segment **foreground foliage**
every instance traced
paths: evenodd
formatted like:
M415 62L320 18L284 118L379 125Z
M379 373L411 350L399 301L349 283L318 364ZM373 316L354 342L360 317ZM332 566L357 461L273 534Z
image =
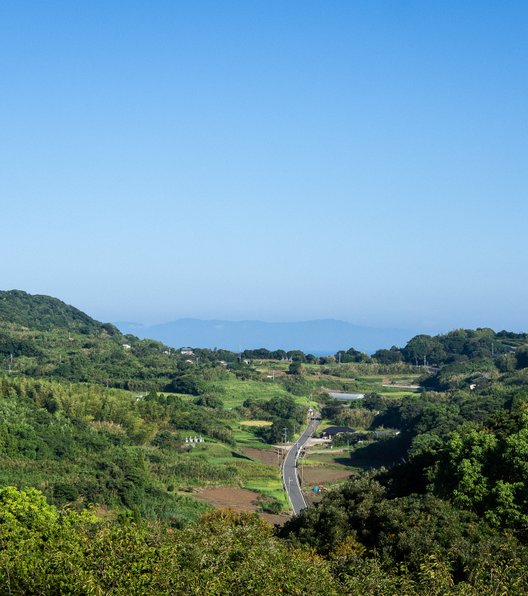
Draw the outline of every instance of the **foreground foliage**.
M287 541L275 537L272 527L254 515L217 511L182 529L171 528L159 523L134 522L125 518L112 522L98 520L89 510L82 513L50 506L37 490L19 491L11 487L0 490L0 583L9 594L263 594L367 594L526 593L526 551L507 537L501 537L441 505L438 512L436 502L387 505L385 501L378 502L379 489L367 483L339 495L343 502L307 511L284 531L291 539ZM301 525L327 535L320 544L313 533L313 547L300 545L309 535L292 538ZM340 510L347 510L349 533L342 533L343 519ZM330 525L338 524L340 536L328 536Z
M274 594L278 593L303 594L324 590L328 594L338 594L338 585L331 573L331 565L313 552L290 547L273 536L272 528L255 515L215 512L201 519L200 523L176 531L160 524L149 525L122 520L114 523L97 521L90 513L80 514L48 505L36 490L20 491L7 487L0 491L0 583L12 594L44 593L49 594L168 594L173 593L204 594Z
M528 551L513 535L495 530L473 514L458 510L447 502L430 495L413 495L392 499L381 484L372 478L364 478L330 494L318 505L307 510L286 524L279 534L297 545L308 545L333 560L342 560L341 573L353 582L354 566L349 566L351 560L375 561L380 570L393 577L420 582L424 570L434 562L434 567L441 570L449 584L460 587L479 586L494 581L496 586L503 585L512 589L517 586L528 588Z

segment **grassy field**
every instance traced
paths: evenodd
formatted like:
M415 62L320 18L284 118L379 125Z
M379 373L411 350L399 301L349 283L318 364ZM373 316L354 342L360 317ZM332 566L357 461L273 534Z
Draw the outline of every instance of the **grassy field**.
M376 365L361 365L361 371L356 370L359 365L346 365L329 367L324 365L303 364L304 391L302 395L294 395L296 402L307 407L317 405L315 399L319 393L327 391L371 393L397 397L411 395L415 392L397 385L412 385L416 383L417 374L404 374L400 372L366 375L365 370ZM246 399L253 399L265 401L275 396L284 396L291 395L281 381L281 374L287 380L286 372L290 363L282 361L256 361L255 367L262 375L261 380L242 380L234 378L205 382L203 391L221 399L226 409L241 407ZM268 377L273 371L280 373L274 380ZM192 396L181 395L184 400L196 399Z
M288 509L288 499L283 488L282 480L280 470L278 466L272 466L255 462L251 462L252 466L240 464L240 470L242 481L241 486L259 493L265 497L274 499L280 502L284 509Z
M258 371L264 374L273 374L274 372L285 373L287 372L290 365L290 361L266 360L255 360L251 363Z
M416 392L394 388L385 388L385 387L375 392L381 395L386 397L399 398L408 397L412 396L416 394Z
M250 398L261 400L268 400L277 395L290 395L280 383L259 381L232 379L213 381L207 383L205 386L205 391L219 397L223 402L225 408L233 408L242 406L243 402Z
M273 447L265 443L254 433L260 427L252 426L247 426L242 423L233 430L233 437L238 447L247 447L263 449L270 449Z
M187 492L202 486L239 486L256 492L266 499L276 499L286 510L288 506L287 498L283 490L279 467L275 465L269 465L255 460L245 455L239 450L221 443L207 442L194 445L190 451L173 458L172 465L165 466L170 472L163 480L167 485L173 485L175 490ZM241 430L238 443L239 447L243 445L254 448L272 449L271 447L253 440L248 436L245 442Z
M358 446L349 450L345 448L328 449L324 453L319 450L312 452L308 452L304 462L306 466L316 467L318 466L328 469L345 469L351 473L367 469L377 468L392 462L393 458L385 447L381 441Z

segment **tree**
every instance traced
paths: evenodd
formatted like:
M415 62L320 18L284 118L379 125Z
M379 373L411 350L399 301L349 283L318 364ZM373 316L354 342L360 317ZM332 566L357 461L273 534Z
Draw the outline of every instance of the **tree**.
M368 362L369 360L368 355L353 348L349 348L346 352L342 350L337 352L335 356L336 361L344 363L361 362Z
M516 354L516 364L518 369L528 368L528 344L517 349Z
M217 409L222 409L224 404L220 398L214 395L204 394L196 399L195 403L199 406L202 406Z
M306 362L306 357L304 353L300 350L295 350L291 351L287 351L287 357L291 359L292 362L298 362L302 363Z
M289 366L288 370L288 374L295 375L301 375L303 371L303 369L301 363L299 362L293 361Z
M395 346L391 346L390 350L384 349L380 349L375 352L372 356L373 359L377 361L381 364L393 364L398 363L403 361L403 357L400 349Z
M445 352L441 344L436 337L434 338L428 335L418 335L411 339L402 351L403 356L405 361L416 365L423 364L439 364L445 356Z
M274 444L278 444L284 442L285 438L288 442L293 437L294 431L294 422L288 419L276 418L273 421L271 426L262 428L259 434L267 443Z

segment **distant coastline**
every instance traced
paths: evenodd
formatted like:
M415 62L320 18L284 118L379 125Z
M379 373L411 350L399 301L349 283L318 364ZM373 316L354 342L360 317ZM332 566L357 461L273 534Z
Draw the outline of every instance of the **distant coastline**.
M246 349L266 348L271 350L278 349L292 350L296 349L319 356L333 354L338 350L352 347L370 354L381 348L389 348L394 345L403 347L416 332L406 330L360 326L343 321L330 319L290 322L236 321L189 319L180 319L162 324L146 325L128 322L115 322L116 326L124 333L129 333L139 337L155 339L173 347L187 346L225 349L236 352Z

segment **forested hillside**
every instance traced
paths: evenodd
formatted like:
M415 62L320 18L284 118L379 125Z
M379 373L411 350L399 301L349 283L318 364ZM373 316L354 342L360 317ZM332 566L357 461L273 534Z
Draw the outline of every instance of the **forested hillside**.
M45 296L33 296L20 291L0 292L0 368L13 374L20 374L33 377L50 377L77 382L92 382L108 386L134 390L164 389L185 393L197 393L194 382L189 379L189 357L182 355L179 351L152 340L142 340L130 335L125 336L113 325L96 321L80 311L54 298ZM213 354L208 351L200 351L191 363L206 365L221 358L236 361L236 355L228 353Z
M96 334L104 330L112 334L119 334L118 330L109 324L104 325L96 321L81 311L72 306L68 305L56 298L42 295L31 295L18 289L9 291L0 291L0 321L33 329L44 331L63 329L80 332L84 334Z

